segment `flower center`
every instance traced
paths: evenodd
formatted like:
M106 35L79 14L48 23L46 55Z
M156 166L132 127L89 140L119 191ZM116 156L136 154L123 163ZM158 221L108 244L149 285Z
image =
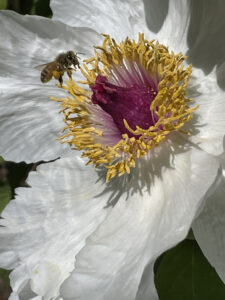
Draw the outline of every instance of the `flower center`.
M91 99L93 104L97 104L107 113L111 116L114 122L122 134L127 134L129 138L135 136L136 140L141 135L135 135L127 129L123 121L125 120L134 131L138 126L144 129L147 129L155 124L158 119L156 115L151 114L150 110L150 106L157 93L157 86L148 76L141 78L143 74L135 74L136 78L132 73L126 73L124 80L124 86L120 86L110 83L105 76L98 75L96 79L95 85L91 87L93 94ZM141 72L141 67L139 69Z
M191 72L191 66L184 67L183 62L185 58L181 53L176 55L169 52L168 48L154 41L146 41L143 34L139 34L138 42L128 39L118 44L106 34L102 46L95 47L95 56L86 60L81 70L86 80L78 83L86 84L87 88L83 88L72 80L67 83L67 89L72 96L65 99L54 99L62 102L67 132L62 138L66 140L74 149L83 151L83 156L89 158L89 164L103 165L108 169L106 180L109 180L118 174L119 176L130 172L130 167L135 167L137 159L146 155L152 148L157 146L166 139L170 132L180 130L184 123L190 120L197 107L191 109L188 105L191 99L186 98L186 89Z

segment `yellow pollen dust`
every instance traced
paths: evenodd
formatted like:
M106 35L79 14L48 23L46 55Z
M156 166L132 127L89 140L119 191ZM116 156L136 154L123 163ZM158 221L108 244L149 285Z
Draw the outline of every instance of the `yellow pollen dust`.
M88 164L93 164L97 167L103 165L108 169L106 179L108 181L117 175L121 176L125 173L130 173L130 168L135 167L137 159L146 155L153 147L157 147L166 137L171 131L178 131L189 134L179 129L192 118L193 113L197 108L190 108L188 105L191 99L186 98L186 90L191 72L192 66L190 65L184 68L183 62L185 58L181 53L177 54L168 51L168 48L154 40L150 41L146 40L143 34L139 34L139 38L137 42L128 38L119 44L108 35L104 35L104 40L102 46L95 47L95 55L85 61L81 71L87 80L81 82L86 88L79 85L71 79L64 88L71 94L65 99L53 99L61 102L65 119L67 133L62 136L63 142L68 142L73 149L83 151L82 156L90 158ZM92 103L91 98L91 93L89 87L95 85L96 77L99 75L109 77L114 66L123 66L125 61L136 63L142 66L151 78L155 78L156 74L159 79L158 92L156 96L149 107L150 113L157 115L158 119L154 126L144 129L137 126L135 130L130 127L126 120L123 121L127 129L135 135L140 137L137 139L133 137L129 138L127 134L122 134L120 141L113 145L108 145L103 142L101 144L101 137L104 142L104 130L96 126L98 119L94 123L92 113L90 108L97 105Z

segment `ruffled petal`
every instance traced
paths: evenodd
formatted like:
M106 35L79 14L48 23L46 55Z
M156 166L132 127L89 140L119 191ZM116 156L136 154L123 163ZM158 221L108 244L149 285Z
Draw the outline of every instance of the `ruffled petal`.
M1 57L0 66L0 93L1 97L0 102L0 153L4 158L8 160L32 162L42 160L51 160L63 155L69 151L69 146L61 144L56 140L64 126L62 115L57 115L60 109L58 104L50 100L48 96L65 97L66 93L61 89L55 86L55 81L53 80L46 84L40 83L40 72L34 69L35 66L52 61L59 52L69 50L79 51L85 53L85 57L90 56L93 51L93 46L101 37L94 31L87 28L72 28L52 20L35 16L22 16L13 12L7 11L0 11L0 25L1 29L0 42L1 46L0 53ZM79 78L78 72L74 72L74 78Z
M177 243L185 237L206 192L217 176L218 164L216 160L204 152L196 150L183 151L173 144L171 148L164 145L163 150L157 149L155 154L152 150L150 163L143 160L140 174L138 166L135 170L135 175L125 185L117 186L118 192L127 196L119 200L102 224L98 228L87 240L85 246L76 257L75 269L62 286L61 295L64 300L74 299L74 294L79 300L102 299L112 300L117 299L129 300L140 299L141 295L147 296L146 282L140 283L142 276L144 280L148 280L149 285L153 285L152 265L155 259L163 252ZM155 298L155 288L151 293Z
M147 265L142 276L141 280L135 300L150 300L148 299L154 300L158 300L158 296L155 285L154 280L154 272L153 270L155 261L154 260L149 264Z
M198 217L195 221L192 226L195 237L204 254L208 260L216 270L218 274L225 284L225 219L224 217L225 213L225 178L223 178L218 184L216 191L208 196L205 203L204 208Z
M193 68L193 70L189 86L188 87L188 94L194 101L193 106L199 105L199 107L194 114L193 119L187 123L181 128L188 131L192 134L187 138L209 153L214 155L218 155L224 152L225 119L225 91L220 88L217 83L216 78L216 74L215 70L206 76L200 69Z
M188 43L187 39L191 15L190 6L190 0L183 0L179 1L173 0L164 1L152 0L149 1L143 0L145 7L145 15L147 26L150 31L155 33L155 36L152 38L155 38L161 43L166 45L170 47L170 49L176 52L181 52L185 53L188 49Z
M182 51L187 51L187 33L190 14L189 11L189 0L182 0L178 2L175 0L165 1L157 1L153 0L149 1L129 0L121 1L117 0L113 1L109 0L103 2L100 0L93 0L86 3L80 0L76 1L69 1L51 0L51 7L53 11L53 18L61 21L72 26L85 26L93 28L99 32L103 32L112 35L115 39L120 40L126 38L126 36L137 38L138 32L143 32L148 39L158 39L162 43L168 44L173 50ZM155 31L160 28L160 30L156 35Z
M225 11L225 5L223 1L216 1L215 3L210 0L201 0L197 1L183 0L178 1L174 0L126 0L122 2L118 0L114 1L109 0L103 2L94 0L86 4L82 1L69 1L51 0L51 6L53 13L53 18L60 20L67 24L74 26L90 26L100 32L105 32L111 34L116 38L119 36L123 38L127 35L132 35L136 38L137 32L144 32L149 39L158 39L160 43L164 43L170 46L173 50L185 52L188 50L188 56L191 63L196 67L202 68L206 73L210 73L216 65L221 65L225 60L225 44L224 39L218 37L223 36L225 27L225 21L224 17Z
M188 50L187 54L190 63L191 63L196 67L201 68L206 73L210 73L216 65L219 66L225 61L225 40L219 37L224 36L225 25L225 21L224 17L225 13L225 5L224 1L199 0L197 1L184 0L180 1L172 0L143 0L145 7L145 13L147 25L151 31L157 33L157 37L161 43L161 39L165 39L164 43L170 45L174 44L174 49L184 52Z
M14 269L10 276L14 294L19 295L20 299L27 299L37 295L42 296L47 300L57 296L59 292L59 287L72 270L74 266L75 256L84 245L86 237L88 237L104 219L110 209L105 207L106 202L104 197L99 196L104 187L98 179L97 174L92 167L86 167L84 161L80 158L75 156L58 160L52 163L43 164L38 168L37 172L31 172L27 183L33 188L20 188L16 190L17 193L16 200L12 200L3 212L0 224L6 227L0 227L0 266L9 269Z
M87 2L80 0L73 1L67 0L63 2L58 0L52 0L51 3L51 8L53 12L53 19L61 21L71 26L84 26L92 28L101 33L103 32L111 35L117 39L123 39L128 36L132 35L133 31L132 26L132 22L133 18L138 17L139 10L143 7L142 1L138 1L134 0L130 1L126 0L124 1L114 0L116 1L106 0L107 1L96 0Z
M61 52L71 50L84 53L81 58L87 58L93 55L93 45L99 44L102 37L93 30L89 28L74 28L53 20L37 16L23 16L11 11L0 11L0 18L1 34L0 39L1 45L0 53L3 58L0 63L1 76L26 80L27 82L36 84L39 83L40 71L34 70L35 66L50 62ZM55 86L54 82L50 81L50 85ZM73 73L75 78L78 72Z
M1 94L0 107L0 154L7 160L12 160L17 162L25 160L28 163L43 160L51 160L66 154L71 149L65 144L61 144L57 139L61 134L62 130L65 126L63 120L63 116L58 113L61 109L59 104L48 99L48 95L54 95L56 91L54 86L48 86L44 87L40 84L26 84L22 81L8 78L2 78L1 76L0 81ZM62 97L64 93L59 90L59 93Z

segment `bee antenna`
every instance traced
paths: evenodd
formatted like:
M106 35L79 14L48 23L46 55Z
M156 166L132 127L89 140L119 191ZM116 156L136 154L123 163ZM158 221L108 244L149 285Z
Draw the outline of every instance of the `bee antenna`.
M85 55L85 53L80 52L76 52L76 54L80 54Z

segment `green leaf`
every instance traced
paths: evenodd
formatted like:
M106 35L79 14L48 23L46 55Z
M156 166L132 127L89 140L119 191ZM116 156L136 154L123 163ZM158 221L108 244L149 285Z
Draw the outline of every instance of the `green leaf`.
M0 185L0 214L2 211L11 199L12 197L11 192L11 188L9 184L9 183L5 182L7 183L1 184Z
M0 0L0 9L6 9L7 7L7 0Z
M31 14L31 12L34 0L19 0L19 9L20 7L19 12L22 14Z
M201 251L195 240L185 240L176 247L166 252L163 256L156 271L155 280L156 287L159 295L159 300L213 300L211 299L221 300L225 300L225 286L217 274L215 270L208 262Z
M50 0L36 0L34 6L34 14L42 16L50 17L52 16L52 12L50 6Z
M7 183L1 184L0 182L0 214L4 208L8 203L11 199L12 197L11 192L11 188L9 184ZM3 280L4 286L8 287L10 286L9 275L10 271L9 270L5 270L0 268L0 278ZM3 161L4 163L4 160L0 155L0 165Z
M2 269L0 267L0 277L3 281L5 286L8 286L9 288L10 284L9 275L11 271ZM1 293L0 295L1 296ZM0 298L1 300L1 297Z

